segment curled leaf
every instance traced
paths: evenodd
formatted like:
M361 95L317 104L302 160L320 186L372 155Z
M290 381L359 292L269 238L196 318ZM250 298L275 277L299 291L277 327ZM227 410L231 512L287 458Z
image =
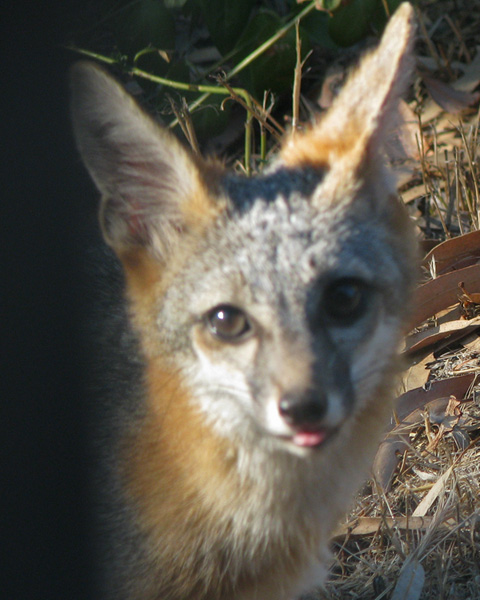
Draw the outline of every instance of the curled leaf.
M480 261L480 230L476 230L460 236L449 239L435 246L425 257L423 261L423 265L428 268L429 264L434 261L437 275L442 275L449 271L454 270L474 264Z
M434 279L422 285L417 289L414 302L414 310L411 319L411 328L418 326L427 319L435 315L440 311L458 302L458 283L464 282L465 287L470 290L480 289L480 265L474 265L459 270L450 272Z

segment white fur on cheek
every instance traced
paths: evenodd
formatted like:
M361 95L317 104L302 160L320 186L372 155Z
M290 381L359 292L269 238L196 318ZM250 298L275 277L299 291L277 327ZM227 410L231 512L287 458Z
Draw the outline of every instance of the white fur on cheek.
M195 399L208 420L222 436L228 436L232 434L244 435L255 417L254 410L255 405L245 373L245 367L255 350L255 343L246 344L236 352L236 362L232 361L228 353L224 357L221 353L205 352L201 344L197 343L194 334L193 346L198 360L193 361L186 374L188 382L192 388L196 390Z

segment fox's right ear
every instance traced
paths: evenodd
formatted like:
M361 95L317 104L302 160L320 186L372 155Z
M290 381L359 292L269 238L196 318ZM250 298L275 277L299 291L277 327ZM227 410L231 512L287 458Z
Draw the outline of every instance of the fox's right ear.
M79 62L71 68L71 107L76 141L83 160L102 196L100 219L105 239L119 254L136 246L146 247L162 259L183 231L200 225L218 210L207 190L198 163L168 130L161 127L142 111L136 103L110 75L91 62Z

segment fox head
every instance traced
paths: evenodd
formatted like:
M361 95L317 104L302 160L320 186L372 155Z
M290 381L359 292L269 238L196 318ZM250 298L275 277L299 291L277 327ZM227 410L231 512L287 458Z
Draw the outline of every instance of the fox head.
M149 368L175 373L191 402L220 435L235 439L254 439L266 447L299 454L313 452L366 408L390 376L414 278L415 245L408 219L398 199L382 153L383 142L394 125L397 105L412 73L413 10L404 3L390 23L378 48L366 56L343 88L331 109L306 131L287 137L274 163L260 175L248 178L224 170L217 164L190 154L169 131L152 121L107 73L90 62L79 62L72 69L74 131L83 160L102 195L100 221L105 241L112 247L123 265L131 317Z

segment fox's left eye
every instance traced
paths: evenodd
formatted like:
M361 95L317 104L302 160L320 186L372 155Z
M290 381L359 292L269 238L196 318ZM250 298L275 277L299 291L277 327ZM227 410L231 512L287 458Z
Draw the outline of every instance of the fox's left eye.
M326 316L334 321L338 324L347 326L352 324L363 316L368 309L369 287L359 280L352 278L344 278L331 283L324 292L323 307Z
M231 305L220 305L209 311L206 315L206 323L211 333L222 340L228 342L233 342L240 341L251 329L251 324L246 314L240 309Z

